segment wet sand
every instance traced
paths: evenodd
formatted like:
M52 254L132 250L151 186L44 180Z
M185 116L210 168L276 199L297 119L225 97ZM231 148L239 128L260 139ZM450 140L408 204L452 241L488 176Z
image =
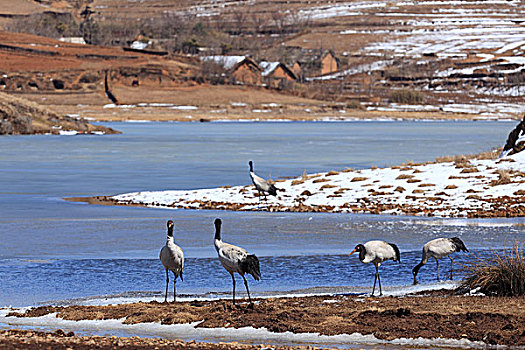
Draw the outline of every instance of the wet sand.
M389 340L400 338L437 338L478 341L493 345L525 346L525 297L512 298L456 295L454 291L443 290L402 297L370 297L347 295L257 299L252 307L244 301L235 307L230 300L180 302L172 303L144 302L104 306L76 306L60 307L46 306L34 308L22 313L12 312L11 316L24 317L36 317L57 312L57 317L69 320L101 320L125 318L124 324L135 324L147 322L158 322L165 325L201 322L195 327L216 328L238 328L242 327L265 328L270 332L317 333L324 335L352 334L373 335L378 339Z

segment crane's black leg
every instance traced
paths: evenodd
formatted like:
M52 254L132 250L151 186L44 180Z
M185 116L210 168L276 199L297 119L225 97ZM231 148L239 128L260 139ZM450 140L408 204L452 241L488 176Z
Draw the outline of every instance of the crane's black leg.
M250 304L252 304L251 298L249 290L247 281L245 277L243 276L245 275L241 275L244 281L244 284L246 288L248 295Z
M453 279L453 258L449 256L449 258L451 262L450 278L452 281Z
M380 294L378 295L382 296L382 288L380 278L380 274L378 269L377 271L377 275L379 286Z
M169 278L168 269L166 269L166 284L165 297L165 301L164 301L166 304L167 300L168 288L169 282Z
M378 275L378 268L376 265L376 272L374 282L372 294L372 296L374 295L376 283Z
M233 274L232 272L231 274L233 285L233 296L232 298L234 306L236 304L235 301L235 288L236 284L234 275Z
M437 271L437 281L439 281L439 263L438 259L436 259Z
M176 281L177 279L174 272L174 300L173 300L175 303L176 299Z

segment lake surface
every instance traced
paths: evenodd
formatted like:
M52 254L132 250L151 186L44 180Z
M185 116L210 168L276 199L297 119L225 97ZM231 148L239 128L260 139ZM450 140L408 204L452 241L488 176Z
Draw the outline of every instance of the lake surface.
M397 244L401 250L402 264L387 262L381 268L383 285L388 289L409 288L412 281L411 269L420 259L422 245L430 239L442 236L459 236L473 253L483 255L510 245L514 239L525 241L525 223L524 219L469 220L338 214L196 211L100 206L66 202L62 197L106 195L145 190L187 189L249 184L247 160L253 160L257 174L277 178L338 169L396 165L408 161L428 161L440 156L477 153L503 145L509 132L517 122L407 122L383 122L168 123L107 123L124 134L99 136L0 136L0 284L0 306L25 306L51 302L70 303L104 300L109 296L147 301L162 298L165 276L157 254L165 242L167 219L175 220L175 241L184 249L186 258L184 282L177 284L178 291L186 297L230 297L231 281L229 274L220 266L213 245L213 221L217 216L223 218L223 240L243 246L260 257L262 280L257 283L249 277L250 288L256 296L293 292L307 293L328 292L370 292L374 275L374 266L361 264L355 256L346 256L357 244L373 239L383 239ZM420 283L426 287L435 284L435 262L430 261L419 273ZM440 268L443 279L450 266L446 258ZM469 257L465 254L456 254L457 267Z

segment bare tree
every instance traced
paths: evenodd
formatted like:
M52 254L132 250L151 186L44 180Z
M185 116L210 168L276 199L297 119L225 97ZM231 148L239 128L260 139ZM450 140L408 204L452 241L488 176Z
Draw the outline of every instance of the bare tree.
M241 35L243 32L247 15L244 9L240 8L237 8L233 13L233 21L234 27L235 29L234 34Z
M282 35L284 32L285 27L286 23L286 15L280 10L273 10L270 15L273 21L273 25L275 26L277 31Z
M268 24L269 19L267 15L263 13L252 12L250 15L254 29L255 34L261 33L265 30L264 29Z

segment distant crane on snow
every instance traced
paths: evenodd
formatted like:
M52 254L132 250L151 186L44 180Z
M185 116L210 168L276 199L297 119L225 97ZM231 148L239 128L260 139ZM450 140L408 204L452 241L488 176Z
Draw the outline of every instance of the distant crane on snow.
M259 200L260 203L260 198L261 192L263 193L265 201L266 199L267 201L266 194L264 193L268 193L270 195L277 196L277 189L274 184L272 184L268 181L260 177L254 173L253 166L253 162L249 160L250 173L250 177L258 192Z

